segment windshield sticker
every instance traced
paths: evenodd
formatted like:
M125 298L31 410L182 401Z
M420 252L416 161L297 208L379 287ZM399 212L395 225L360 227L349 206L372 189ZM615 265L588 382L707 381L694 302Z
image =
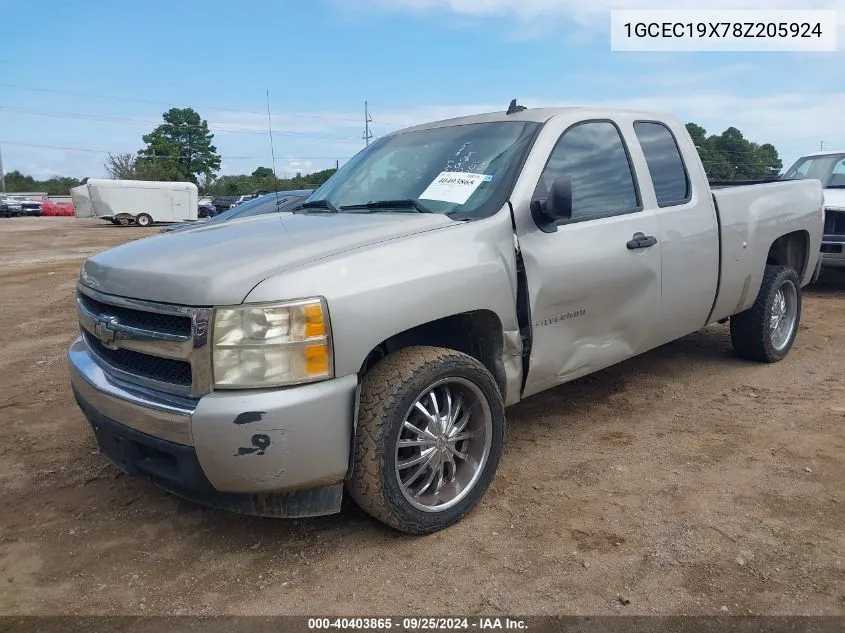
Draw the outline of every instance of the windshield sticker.
M419 197L424 199L447 202L458 204L464 204L475 191L489 176L481 174L462 172L450 172L446 171L440 173Z

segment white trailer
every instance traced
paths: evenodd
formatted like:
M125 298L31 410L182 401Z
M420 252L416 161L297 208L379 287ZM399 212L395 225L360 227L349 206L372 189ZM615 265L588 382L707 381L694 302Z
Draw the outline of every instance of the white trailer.
M187 182L172 182L96 179L89 179L85 186L92 215L86 216L84 197L81 192L78 197L82 204L82 215L77 211L77 217L98 217L122 225L134 223L140 226L148 226L155 222L164 223L197 221L198 217L198 190L195 184ZM77 200L76 195L74 199L75 205Z

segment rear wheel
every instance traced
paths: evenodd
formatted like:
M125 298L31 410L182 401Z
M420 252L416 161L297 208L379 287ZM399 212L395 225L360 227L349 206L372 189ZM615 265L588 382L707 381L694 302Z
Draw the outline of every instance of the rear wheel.
M352 477L347 484L348 491L361 508L374 517L402 531L415 534L431 533L456 523L480 500L493 478L501 455L505 426L504 408L498 386L489 371L477 360L453 350L429 347L411 347L399 351L382 360L363 377Z
M136 225L143 227L149 227L152 223L152 218L147 214L143 213L138 215L135 219Z
M757 297L753 306L745 312L732 316L730 322L731 340L736 353L742 357L763 362L776 362L784 358L790 350L794 342L800 322L801 308L801 294L800 281L795 271L789 267L776 265L768 265Z

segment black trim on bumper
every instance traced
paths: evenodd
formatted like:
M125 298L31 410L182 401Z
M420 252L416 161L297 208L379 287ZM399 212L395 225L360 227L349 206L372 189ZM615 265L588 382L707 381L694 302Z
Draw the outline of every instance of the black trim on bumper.
M221 493L214 488L203 472L194 448L160 439L134 430L104 416L91 407L74 388L74 395L94 432L101 454L125 474L149 477L158 486L171 493L203 506L254 516L294 518L332 514L340 511L344 483L309 490L285 493L255 494Z
M102 415L86 402L74 387L74 394L77 402L91 425L98 443L101 454L127 475L146 475L181 488L214 491L213 487L204 474L193 448L151 436L120 424Z

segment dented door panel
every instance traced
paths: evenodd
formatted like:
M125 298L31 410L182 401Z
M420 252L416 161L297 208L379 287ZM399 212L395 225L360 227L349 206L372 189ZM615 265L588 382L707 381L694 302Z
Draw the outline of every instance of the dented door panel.
M655 334L654 325L660 314L661 269L659 243L649 248L629 250L626 245L636 232L656 236L658 228L655 216L647 211L560 226L556 233L532 232L521 237L520 242L528 279L533 337L529 371L523 396L527 396L611 365L650 348Z

